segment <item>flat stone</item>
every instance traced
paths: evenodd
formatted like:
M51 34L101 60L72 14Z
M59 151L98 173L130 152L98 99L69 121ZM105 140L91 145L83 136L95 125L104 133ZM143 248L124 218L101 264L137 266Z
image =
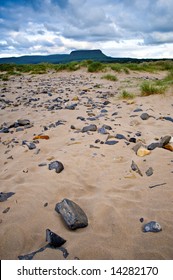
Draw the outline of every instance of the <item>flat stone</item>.
M30 125L30 120L26 119L18 119L17 122L20 126Z
M150 166L146 172L146 175L149 176L153 175L153 168L151 167Z
M120 140L122 139L127 140L127 139L124 135L120 134L116 134L115 137L116 138Z
M46 229L46 240L49 244L50 245L56 248L57 247L59 247L63 245L66 241L65 239L64 239L60 236L53 232L49 229Z
M10 192L6 193L0 192L0 202L6 201L8 198L15 194L14 192Z
M25 139L23 142L22 140L22 145L26 145L29 149L30 150L37 148L36 147L36 145L32 142L27 142Z
M82 128L82 132L84 133L85 132L92 131L96 131L97 130L97 126L95 124L91 124L88 126L86 126Z
M57 161L55 161L51 162L48 166L48 169L51 170L55 169L56 173L60 173L64 168L63 164L61 162Z
M137 152L137 155L141 157L148 155L152 152L151 151L143 147L140 147Z
M103 134L108 134L107 130L103 127L102 127L98 129L98 133Z
M157 143L152 143L147 146L147 149L150 150L154 150L155 148L159 148L160 147L160 143L156 142Z
M82 209L74 202L68 199L64 199L59 203L57 203L55 207L55 211L59 213L65 222L68 227L73 230L78 228L82 228L87 226L88 224L88 219L86 215Z
M110 145L114 145L120 142L118 141L113 140L109 140L105 142L105 144Z
M166 145L170 142L171 138L171 136L167 135L163 137L162 137L160 141L160 146L162 147Z

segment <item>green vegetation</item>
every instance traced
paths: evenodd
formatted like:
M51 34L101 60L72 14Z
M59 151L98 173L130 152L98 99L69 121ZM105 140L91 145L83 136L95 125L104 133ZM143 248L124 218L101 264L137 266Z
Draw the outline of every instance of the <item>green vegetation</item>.
M102 71L105 69L105 65L103 63L99 62L93 62L89 64L88 67L88 72L92 72L90 73Z
M156 82L144 81L141 85L141 96L147 96L155 94L161 94L165 93L167 87L166 86L162 81L158 82Z
M104 79L112 81L117 81L118 79L115 75L107 74L103 76L102 75L102 79Z
M125 90L122 90L124 91L120 94L120 98L123 99L131 99L135 98L135 95L134 94L129 92Z

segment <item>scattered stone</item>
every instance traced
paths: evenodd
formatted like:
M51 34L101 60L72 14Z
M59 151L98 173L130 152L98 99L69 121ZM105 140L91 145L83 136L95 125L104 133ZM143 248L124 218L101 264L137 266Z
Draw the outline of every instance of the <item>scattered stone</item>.
M51 170L55 169L56 173L60 173L64 168L63 164L61 162L57 161L55 161L51 162L48 166L48 169Z
M144 217L140 218L140 222L143 223L144 222L144 218L142 218Z
M3 211L2 213L7 213L10 209L10 207L8 207L4 210Z
M77 104L73 104L65 106L65 109L72 110L74 110L76 108Z
M49 244L50 245L54 247L59 247L63 245L63 244L67 241L55 233L50 230L51 229L46 229L46 240Z
M48 164L46 163L42 163L38 164L39 167L46 166Z
M0 202L6 201L8 198L15 194L14 192L10 192L6 193L0 192Z
M59 213L62 217L68 227L73 230L78 228L82 228L87 226L88 224L88 219L86 215L82 209L74 202L68 199L64 199L59 203L57 203L55 207L55 211Z
M133 111L134 112L139 112L144 111L140 108L138 108Z
M162 137L160 141L160 146L163 147L169 143L171 139L171 136L167 135L163 137Z
M151 167L150 166L146 172L146 175L149 176L153 175L153 168Z
M140 147L144 147L142 142L138 142L132 149L137 155L137 152Z
M102 127L98 129L98 133L103 134L108 134L107 130L103 127Z
M48 205L47 201L44 205L44 207L47 207Z
M76 118L82 120L80 121L85 121L85 118L81 116L79 116Z
M152 221L144 225L143 230L143 232L160 232L162 229L159 223L155 221Z
M82 128L82 132L84 133L85 132L92 131L96 131L97 130L97 126L95 124L91 124L88 126L86 126Z
M165 118L165 120L173 122L173 118L169 117L163 117L164 120Z
M33 142L29 142L25 140L23 140L22 143L22 145L26 145L29 149L30 150L37 148L36 147L36 146Z
M127 139L124 135L120 134L116 134L115 137L116 138L120 140L123 139L127 140Z
M136 143L136 138L135 137L131 137L130 139L129 137L129 142Z
M114 145L120 142L118 141L113 140L109 140L105 142L105 144L110 145Z
M147 113L142 113L140 116L140 117L142 120L146 120L150 118L150 115Z
M26 119L21 119L17 120L18 125L22 126L29 125L30 125L30 120Z
M76 129L74 125L73 126L72 124L70 128L74 130L75 129Z
M137 152L137 155L141 157L148 155L152 152L151 151L143 147L140 147Z
M49 138L49 136L47 135L36 135L38 136L34 136L33 139L33 140L42 139L48 140Z
M137 172L140 176L144 176L143 175L136 163L132 160L131 168L132 170Z
M101 126L107 130L112 130L112 127L108 125L103 124L105 125Z
M156 148L160 147L160 143L159 143L155 142L157 143L152 143L147 146L147 149L150 150L154 150Z

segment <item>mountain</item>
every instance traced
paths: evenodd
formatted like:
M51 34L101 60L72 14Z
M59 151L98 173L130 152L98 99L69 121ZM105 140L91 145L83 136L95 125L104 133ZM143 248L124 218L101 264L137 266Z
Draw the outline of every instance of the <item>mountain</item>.
M115 62L119 63L128 62L135 62L152 61L157 59L146 59L126 58L117 58L106 56L102 51L98 49L99 50L77 50L73 51L69 54L62 54L48 55L44 56L42 55L28 56L14 57L4 58L0 58L0 64L8 63L23 64L28 64L49 63L56 64L61 63L68 63L74 61L90 60L104 62Z

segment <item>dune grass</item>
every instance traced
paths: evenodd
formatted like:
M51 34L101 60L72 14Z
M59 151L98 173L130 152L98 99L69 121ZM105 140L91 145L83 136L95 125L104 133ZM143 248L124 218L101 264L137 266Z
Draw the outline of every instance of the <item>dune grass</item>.
M129 92L125 90L123 90L119 97L121 99L131 99L135 98L135 94Z
M144 81L141 85L141 96L147 96L155 94L164 94L167 88L167 87L163 82L163 81L158 82Z
M105 79L111 81L117 81L118 79L115 75L109 74L105 74L107 75L102 76L102 79Z

